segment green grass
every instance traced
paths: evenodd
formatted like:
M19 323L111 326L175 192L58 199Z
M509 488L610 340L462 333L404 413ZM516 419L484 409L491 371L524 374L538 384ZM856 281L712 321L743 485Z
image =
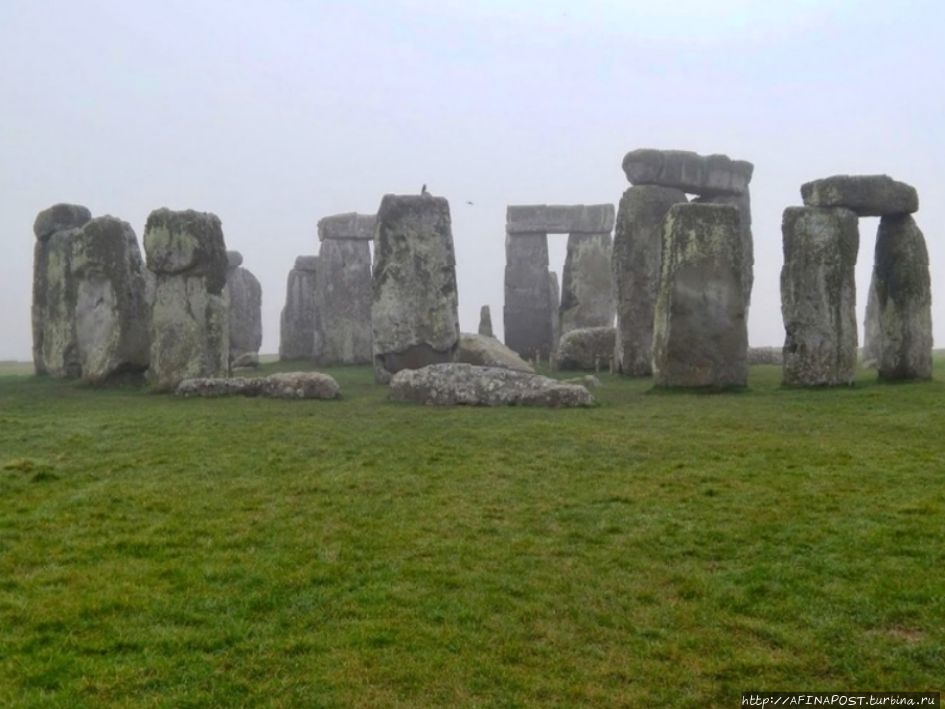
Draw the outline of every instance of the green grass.
M939 690L945 672L945 384L881 385L866 371L853 389L782 390L777 367L755 367L746 393L719 395L650 393L649 383L602 375L598 407L587 410L433 408L390 403L366 367L330 370L343 387L341 402L287 402L256 399L184 400L127 389L98 390L44 378L0 375L0 705L62 706L737 706L742 690ZM937 379L945 379L945 361L938 359ZM271 363L263 372L295 368Z

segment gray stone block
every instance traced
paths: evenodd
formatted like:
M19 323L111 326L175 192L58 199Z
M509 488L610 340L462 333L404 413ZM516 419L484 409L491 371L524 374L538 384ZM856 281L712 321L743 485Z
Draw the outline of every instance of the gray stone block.
M229 357L231 367L250 367L259 365L258 355L262 340L262 320L261 316L262 290L258 279L247 269L239 265L244 261L241 256L237 259L232 258L233 253L239 256L239 252L227 251L230 266L227 270L226 292L229 305Z
M360 240L373 241L376 223L376 215L365 215L354 213L345 213L330 216L320 219L317 225L318 239L322 241L329 239Z
M576 233L588 233L595 234L612 232L614 224L614 207L610 203L596 205L516 205L507 207L507 217L506 230L508 234L559 233L567 234Z
M908 184L896 181L886 175L836 175L830 177L809 182L801 185L801 194L805 206L818 207L839 207L849 209L861 216L881 216L911 213L918 211L918 197L915 188Z
M533 372L533 368L513 351L491 336L467 333L461 333L459 347L455 358L456 362L464 363L481 366L500 367L522 371Z
M89 209L83 206L63 203L59 203L45 210L39 212L34 222L34 234L38 240L45 240L58 231L66 231L84 226L92 217Z
M571 234L568 238L566 258L563 271L559 324L561 336L574 329L613 326L615 315L614 291L611 264L612 241L609 233L595 234Z
M708 197L720 195L740 194L747 190L753 173L753 166L750 162L731 159L724 155L717 154L705 156L689 151L644 149L638 149L627 153L623 160L622 166L629 182L634 185L656 185L678 189L688 193Z
M539 356L547 358L553 349L555 340L554 328L558 317L557 295L552 293L551 280L548 269L548 247L546 234L542 232L531 234L506 235L506 263L504 277L504 303L503 313L505 344L524 358L529 359Z
M491 317L491 313L489 305L482 305L480 312L480 319L478 329L478 334L489 337L494 337Z
M563 334L559 343L556 357L558 370L586 370L591 371L608 370L614 355L615 339L615 329L611 327L592 327L571 330Z
M313 354L315 362L321 366L344 364L367 364L372 362L372 334L371 315L372 293L372 266L369 242L347 239L327 239L321 242L315 296L317 315L315 320Z
M314 335L318 314L316 304L317 267L318 256L299 256L295 263L296 267L289 272L287 280L286 301L280 317L280 337L279 356L280 360L313 359Z

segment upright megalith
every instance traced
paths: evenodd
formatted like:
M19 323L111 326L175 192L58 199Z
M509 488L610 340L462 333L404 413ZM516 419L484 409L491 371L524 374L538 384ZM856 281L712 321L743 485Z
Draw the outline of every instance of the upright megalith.
M550 320L551 336L551 345L548 353L550 358L557 349L561 334L560 321L560 308L561 300L558 276L556 272L549 270L547 274L548 280L548 316ZM539 353L537 351L535 356L538 357Z
M782 225L784 263L781 273L782 312L786 334L784 349L783 382L792 386L828 386L853 384L857 357L857 330L855 310L855 269L859 240L857 215L846 208L789 207L784 211Z
M370 242L373 236L376 221L375 216L350 213L323 218L318 224L318 234L321 241L319 256L319 274L316 280L316 305L318 316L315 321L313 351L314 360L320 365L345 364L363 364L372 362L371 304L372 295Z
M413 369L453 360L459 341L458 302L454 250L449 205L447 199L426 194L415 196L387 194L382 200L378 213L374 240L373 295L371 315L373 335L373 355L376 379L386 383L392 374L404 369Z
M655 385L661 387L709 388L720 389L745 386L747 382L747 332L743 258L738 209L730 206L709 204L675 204L669 211L664 221L660 286L654 315L653 362Z
M285 360L311 359L313 355L315 326L318 316L316 305L316 292L318 265L318 256L298 256L293 269L288 273L286 299L284 307L281 312L279 358Z
M482 305L480 311L480 319L478 329L478 334L489 337L494 337L492 323L490 305Z
M641 185L628 188L622 196L617 213L612 254L612 265L617 317L614 358L617 371L629 376L641 377L652 375L652 349L653 321L659 285L661 262L663 221L672 205L687 202L685 193L676 188L653 185Z
M882 217L877 234L871 292L874 298L876 330L873 348L880 379L891 380L929 379L932 375L932 334L929 259L924 237L913 218L907 214Z
M560 334L563 335L572 330L596 327L613 327L615 308L611 268L612 239L609 232L599 233L571 233L568 238L565 264L563 269L560 311Z
M260 363L258 355L262 340L262 324L261 313L262 291L260 283L252 273L242 266L243 258L239 251L227 251L228 265L226 275L226 289L229 305L229 362L231 367L256 367Z
M612 204L593 205L515 205L507 208L504 326L506 344L522 356L544 358L550 356L556 346L559 328L567 329L611 323L615 314L609 262L614 215ZM569 233L568 259L565 265L559 311L559 298L550 291L547 237L549 233ZM553 301L554 309L548 312Z
M144 242L148 267L156 276L154 300L151 322L150 378L155 391L172 391L185 379L207 377L226 377L229 372L229 311L225 290L228 263L221 223L217 215L190 210L178 212L163 208L150 213L145 227Z
M72 240L82 227L91 220L91 212L84 206L67 204L58 204L38 213L34 223L34 234L37 240L34 249L33 295L31 310L34 370L38 374L47 374L57 377L79 377L81 372L75 323L76 285L72 268Z

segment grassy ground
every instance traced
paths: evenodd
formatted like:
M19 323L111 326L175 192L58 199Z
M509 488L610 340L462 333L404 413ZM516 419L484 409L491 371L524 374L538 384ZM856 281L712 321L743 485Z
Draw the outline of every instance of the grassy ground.
M726 395L658 394L646 383L601 375L600 406L589 410L437 409L389 403L365 367L331 370L346 394L342 401L183 400L126 389L99 391L42 378L0 375L0 705L76 706L736 706L743 690L938 690L945 671L945 384L880 385L867 372L853 389L821 391L781 389L777 367L755 367L748 392Z

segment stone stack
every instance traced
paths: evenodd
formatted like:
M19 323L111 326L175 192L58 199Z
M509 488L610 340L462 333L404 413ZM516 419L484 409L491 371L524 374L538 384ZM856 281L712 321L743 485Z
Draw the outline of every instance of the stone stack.
M34 228L37 238L34 268L33 328L34 338L34 363L36 372L61 377L77 377L94 384L102 383L117 375L143 372L149 365L148 310L145 291L144 269L136 237L130 224L109 216L92 219L87 208L61 204L39 213Z
M617 309L615 364L620 372L629 376L649 376L652 372L653 321L661 270L663 223L670 208L675 204L688 202L687 193L696 195L695 203L730 205L737 208L739 215L740 264L743 300L748 308L753 278L753 245L751 227L749 184L754 170L751 163L717 155L702 156L692 152L641 149L628 152L623 161L623 169L631 186L624 194L619 205L614 236L612 267Z
M225 292L227 263L226 249L220 220L216 215L190 210L178 212L163 208L151 212L146 223L144 241L148 267L156 276L151 323L151 357L150 378L155 391L172 391L185 379L204 377L226 377L229 372L229 309Z
M567 206L549 205L510 206L507 210L504 326L506 344L525 358L548 358L556 348L558 336L571 329L612 325L614 317L613 291L609 266L614 213L612 204ZM548 270L548 237L549 233L568 233L568 255L564 267L559 305L556 275Z
M256 367L259 363L259 350L262 340L261 306L262 290L258 279L248 270L242 266L243 258L239 251L227 251L228 266L226 276L226 288L229 305L229 358L231 367Z
M880 379L897 380L926 379L931 378L932 350L930 277L925 239L911 215L918 210L918 196L915 188L884 175L838 175L803 184L801 193L805 206L788 208L784 217L785 265L782 275L782 303L786 329L784 383L799 385L852 384L856 359L855 292L854 273L858 243L857 216L880 216L873 271L866 311L864 359L878 367ZM812 274L803 272L807 261L810 269L820 270L824 282L811 282Z
M458 301L454 250L449 205L446 199L427 194L411 196L389 194L384 196L378 211L374 242L373 295L371 312L374 368L377 381L387 383L391 375L403 369L416 369L432 364L452 361L459 343Z
M318 223L318 236L321 241L315 299L318 315L315 320L313 354L316 363L322 366L340 364L364 364L372 362L371 301L372 296L370 244L374 236L375 216L346 213L323 218Z
M654 317L653 346L653 373L656 386L671 388L701 388L722 389L745 386L747 382L747 311L744 258L738 209L732 206L709 204L677 204L670 208L664 222L661 273Z
M315 297L317 280L318 256L298 256L293 269L288 274L286 299L284 307L281 312L279 358L284 361L288 360L311 359L313 355L315 324L318 316Z

